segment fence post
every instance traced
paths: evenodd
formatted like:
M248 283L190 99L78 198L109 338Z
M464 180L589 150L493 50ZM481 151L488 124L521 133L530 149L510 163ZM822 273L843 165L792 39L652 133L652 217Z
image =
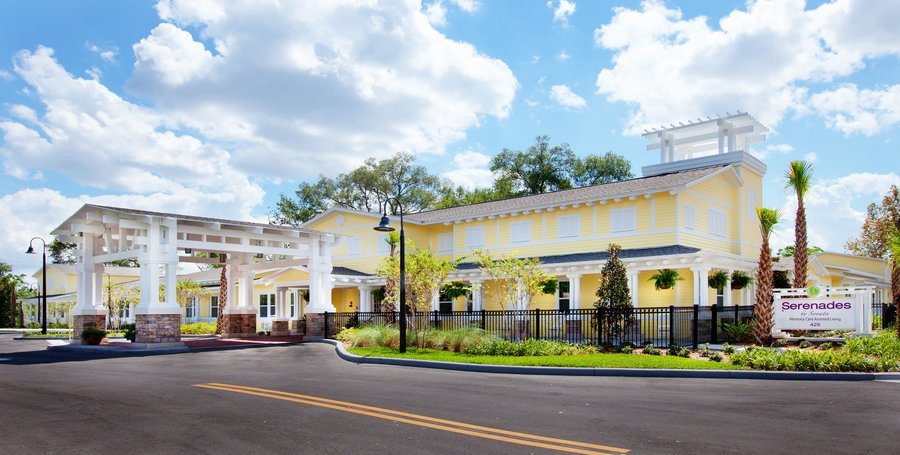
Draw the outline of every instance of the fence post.
M597 330L597 345L600 346L603 344L602 333L603 333L602 328L603 322L604 310L602 307L598 307L596 312L597 324L596 322Z
M739 307L738 305L734 305L734 323L736 324L740 322L739 319Z
M329 338L330 338L328 329L329 325L328 322L329 316L329 312L325 311L323 314L323 321L324 325L323 330L324 338L328 339Z
M711 324L710 328L711 334L711 342L715 344L718 343L718 335L717 331L718 327L718 308L716 303L711 306Z
M699 315L699 305L695 304L693 307L692 328L692 345L693 349L698 349Z
M540 312L541 310L539 308L534 310L535 312L535 338L540 340L541 336L541 327Z
M438 310L433 310L433 327L437 329L439 327Z
M675 309L674 305L669 305L669 341L668 346L675 344Z
M481 328L482 330L486 330L486 314L484 309L482 308L480 311L481 324Z

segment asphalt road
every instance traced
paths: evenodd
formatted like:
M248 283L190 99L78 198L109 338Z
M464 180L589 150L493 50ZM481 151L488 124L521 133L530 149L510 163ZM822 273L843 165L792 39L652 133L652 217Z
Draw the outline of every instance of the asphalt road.
M255 454L260 453L366 453L405 454L428 453L635 453L735 454L897 453L900 418L900 382L829 382L526 376L460 372L346 363L335 356L332 346L320 343L139 357L99 357L46 351L42 341L12 341L10 335L0 335L0 453L84 453L88 454L175 453Z

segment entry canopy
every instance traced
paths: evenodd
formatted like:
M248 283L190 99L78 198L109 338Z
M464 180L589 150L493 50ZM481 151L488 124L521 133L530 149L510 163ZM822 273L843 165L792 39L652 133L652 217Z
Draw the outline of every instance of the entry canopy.
M199 252L233 255L263 255L284 260L310 257L311 252L310 244L315 240L330 244L338 240L334 234L287 226L279 226L252 222L222 219L86 204L52 232L65 241L78 243L81 250L91 243L91 251L78 251L82 255L87 252L95 262L107 262L126 259L136 259L140 262L160 260L152 256L178 254L178 262L216 262L220 259L194 256ZM93 242L84 242L85 237L93 238Z

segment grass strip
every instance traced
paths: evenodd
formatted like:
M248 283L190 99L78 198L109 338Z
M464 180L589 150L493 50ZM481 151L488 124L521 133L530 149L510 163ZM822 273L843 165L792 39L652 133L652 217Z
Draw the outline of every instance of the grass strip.
M348 350L353 354L366 357L383 357L479 364L533 366L572 367L676 369L735 370L746 368L730 364L671 356L659 356L611 353L555 356L478 356L438 350L409 348L405 354L400 354L397 348L373 348L355 347Z

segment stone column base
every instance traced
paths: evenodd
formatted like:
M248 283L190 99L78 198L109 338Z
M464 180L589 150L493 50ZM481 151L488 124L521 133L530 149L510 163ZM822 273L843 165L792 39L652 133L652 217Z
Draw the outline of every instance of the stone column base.
M106 330L106 315L75 315L73 318L73 344L83 344L83 340L81 338L81 332L88 327L94 327L102 330Z
M305 335L309 337L325 337L324 324L325 322L323 313L306 313L306 331Z
M306 334L306 320L302 321L297 319L290 321L291 327L291 334L296 335Z
M135 343L177 343L181 341L180 336L181 314L136 314L135 318L136 332Z
M256 314L224 314L224 330L221 336L226 338L235 337L245 337L257 335L256 326Z
M272 322L271 331L271 336L288 336L292 334L289 329L290 321L286 320L276 320Z

